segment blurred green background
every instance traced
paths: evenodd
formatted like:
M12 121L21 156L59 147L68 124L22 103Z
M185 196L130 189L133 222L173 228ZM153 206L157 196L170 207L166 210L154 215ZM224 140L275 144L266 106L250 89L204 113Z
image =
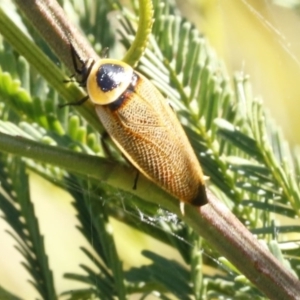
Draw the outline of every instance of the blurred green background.
M286 138L292 146L300 143L299 123L300 119L300 111L299 107L300 99L300 42L299 37L300 23L299 10L294 8L299 5L299 1L270 1L250 0L246 1L240 0L208 0L204 1L188 0L177 1L184 16L193 22L207 38L219 57L224 61L230 76L239 70L250 76L254 97L261 97L266 107L270 112L277 125L281 127Z

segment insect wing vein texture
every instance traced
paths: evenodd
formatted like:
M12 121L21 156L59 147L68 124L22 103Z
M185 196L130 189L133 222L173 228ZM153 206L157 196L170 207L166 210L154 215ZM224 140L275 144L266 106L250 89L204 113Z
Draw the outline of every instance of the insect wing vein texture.
M157 89L142 75L136 72L140 78L133 92L126 93L126 98L123 104L118 109L113 111L107 106L96 106L96 111L100 119L110 136L126 157L141 173L180 200L184 202L192 202L201 194L202 196L205 192L202 170L184 131L175 114Z

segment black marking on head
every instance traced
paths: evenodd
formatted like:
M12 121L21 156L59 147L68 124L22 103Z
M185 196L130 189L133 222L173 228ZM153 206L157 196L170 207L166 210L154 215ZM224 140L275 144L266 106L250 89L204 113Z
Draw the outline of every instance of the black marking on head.
M111 111L115 111L121 107L126 101L130 96L130 94L134 92L135 91L135 87L137 84L140 77L135 73L133 73L130 84L123 94L117 99L113 102L112 102L107 105Z
M113 64L110 63L101 65L96 74L96 78L97 84L102 91L104 92L108 92L113 90L117 88L123 81L126 74L124 71L124 67L121 66L117 64Z
M206 189L204 185L200 185L198 189L198 192L197 196L189 203L191 204L198 207L203 205L207 204L208 200L207 201Z

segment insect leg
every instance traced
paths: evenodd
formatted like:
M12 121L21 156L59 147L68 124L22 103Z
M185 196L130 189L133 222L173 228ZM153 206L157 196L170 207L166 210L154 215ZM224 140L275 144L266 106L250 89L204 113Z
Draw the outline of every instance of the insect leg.
M136 169L136 172L137 172L135 177L132 189L135 190L137 189L137 183L139 178L139 174L140 174L139 170L137 170L122 152L123 159L124 158L126 160L129 165Z
M184 217L185 213L185 209L184 209L185 207L185 203L184 202L180 202L180 211Z
M77 82L77 80L75 78L75 74L73 74L68 78L70 79L67 79L63 80L63 83Z
M65 107L66 106L77 106L81 105L89 99L89 96L88 95L79 100L74 102L70 102L62 104L59 104L58 107L61 108Z
M140 172L139 173L138 169L134 180L133 190L136 190L137 188L137 184Z
M84 67L84 63L85 65L84 61L82 61L75 49L73 45L71 44L70 43L71 52L71 56L75 72L80 75L83 75ZM79 60L82 66L81 68L79 67L77 61L78 63L78 59Z

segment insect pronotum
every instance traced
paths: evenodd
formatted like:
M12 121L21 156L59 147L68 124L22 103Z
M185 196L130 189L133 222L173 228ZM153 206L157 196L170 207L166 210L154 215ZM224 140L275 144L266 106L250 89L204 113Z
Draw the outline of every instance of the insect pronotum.
M136 169L149 179L178 199L182 203L187 203L197 206L205 205L207 201L204 178L200 165L184 131L174 112L161 94L149 80L122 61L110 59L101 59L97 61L90 59L84 62L81 71L76 66L76 61L74 57L75 70L82 75L82 84L86 86L88 97L95 106L96 113L110 137L124 155Z

